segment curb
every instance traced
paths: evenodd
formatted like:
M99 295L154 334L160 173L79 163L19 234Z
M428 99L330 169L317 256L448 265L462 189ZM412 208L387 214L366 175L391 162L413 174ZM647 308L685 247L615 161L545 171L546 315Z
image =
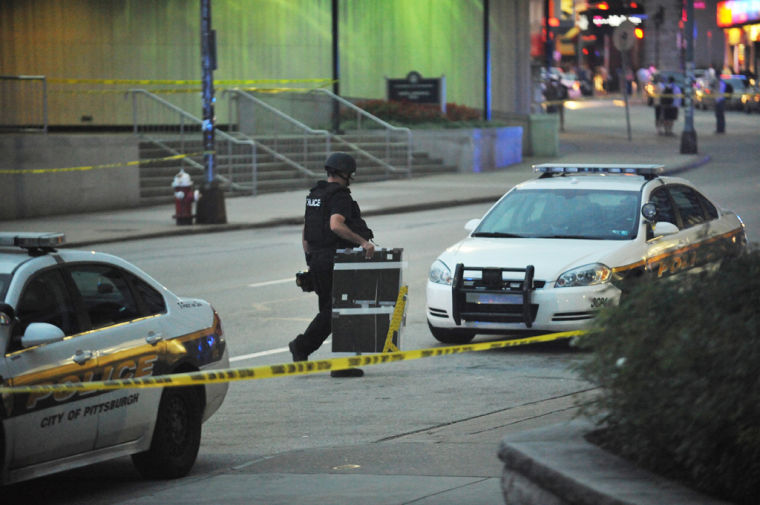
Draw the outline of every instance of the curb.
M506 505L729 505L724 501L718 500L639 468L627 461L585 440L584 435L596 428L590 421L583 419L518 433L504 437L501 442L498 455L504 463L502 489Z
M168 236L180 236L215 233L303 224L303 218L288 217L260 222L226 224L216 225L190 225L186 227L171 228L159 231L142 233L102 239L85 240L66 243L63 248L80 248L96 244L102 244L167 237ZM398 214L430 210L447 207L463 206L484 203L495 202L501 195L496 196L483 196L466 199L426 202L422 203L387 207L363 212L364 217ZM702 166L712 160L710 154L665 171L665 175L674 175L683 173ZM532 162L528 165L536 164Z

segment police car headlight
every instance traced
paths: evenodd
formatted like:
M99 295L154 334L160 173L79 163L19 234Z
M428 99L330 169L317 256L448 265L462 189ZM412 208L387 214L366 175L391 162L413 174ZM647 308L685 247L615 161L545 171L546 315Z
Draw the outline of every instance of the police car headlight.
M430 269L429 276L429 280L434 283L448 285L452 285L452 277L450 269L448 268L446 264L439 260L436 260L432 265Z
M555 285L556 288L569 287L590 286L609 282L611 275L611 269L603 264L596 263L576 268L563 273L558 278Z

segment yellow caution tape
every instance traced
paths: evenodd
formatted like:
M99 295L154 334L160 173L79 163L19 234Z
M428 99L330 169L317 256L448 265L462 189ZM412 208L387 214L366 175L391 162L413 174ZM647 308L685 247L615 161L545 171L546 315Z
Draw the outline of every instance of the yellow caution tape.
M274 88L248 87L233 87L225 86L223 87L218 87L216 91L228 89L239 89L243 91L248 91L264 93L307 93L315 89L314 87L310 88L284 88L280 87ZM122 89L55 89L48 91L52 94L73 95L100 94L123 94L129 91ZM202 88L148 88L147 90L154 94L177 94L198 93L202 92ZM317 88L324 88L331 83L326 83L322 85Z
M585 331L577 330L509 340L388 353L375 354L273 365L250 368L240 368L186 373L129 379L56 384L46 384L12 387L0 387L0 394L40 393L68 391L115 390L119 389L191 386L280 377L321 373L329 371L376 365L470 352L491 350L559 340L582 335Z
M399 351L398 347L393 343L394 336L398 334L402 320L404 314L407 294L409 286L403 285L400 289L390 323L383 349L384 354L391 351L397 352Z
M46 80L53 84L95 84L118 85L202 85L202 80L174 80L140 79L81 79L51 78ZM214 85L226 85L269 84L296 83L325 83L330 84L337 81L327 78L306 78L302 79L265 79L243 80L214 80Z
M181 154L160 158L153 158L144 160L86 166L59 168L33 169L0 169L0 174L38 174L66 172L87 171L97 169L142 165L172 160L176 160L208 153L202 153Z

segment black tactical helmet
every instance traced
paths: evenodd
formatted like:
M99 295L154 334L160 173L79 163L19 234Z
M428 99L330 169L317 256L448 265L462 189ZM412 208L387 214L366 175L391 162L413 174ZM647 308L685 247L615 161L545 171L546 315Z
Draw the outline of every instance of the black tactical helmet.
M348 179L356 172L356 160L350 155L343 152L335 152L328 157L325 163L325 169L328 173L342 176Z

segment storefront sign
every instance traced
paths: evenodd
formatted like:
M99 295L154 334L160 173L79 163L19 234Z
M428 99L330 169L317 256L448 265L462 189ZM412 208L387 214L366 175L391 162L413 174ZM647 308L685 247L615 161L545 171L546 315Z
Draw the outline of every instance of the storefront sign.
M641 24L643 20L641 16L635 15L600 15L596 14L592 15L582 13L579 17L578 26L582 31L586 31L592 28L615 28L628 21L636 25Z
M717 7L717 25L722 28L756 22L760 22L760 2L753 0L728 0L726 1L719 1Z

